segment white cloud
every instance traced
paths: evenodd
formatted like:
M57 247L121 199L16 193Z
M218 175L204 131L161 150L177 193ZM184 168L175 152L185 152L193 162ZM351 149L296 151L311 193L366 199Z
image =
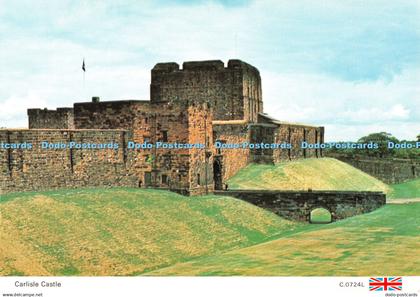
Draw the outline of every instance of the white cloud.
M414 140L416 135L418 135L420 131L420 127L419 123L402 123L397 125L390 123L377 123L373 122L360 126L347 125L335 124L325 124L326 136L325 141L355 141L359 139L363 136L367 135L371 133L384 132L388 132L394 135L398 136L398 139L403 140ZM416 131L418 133L412 133Z
M299 74L262 72L264 104L265 110L278 119L293 122L303 122L326 126L326 137L330 140L355 140L369 132L387 131L400 138L413 139L420 131L420 87L418 83L420 76L420 69L413 69L402 72L391 81L380 80L357 83L341 80L337 78L316 74Z
M406 57L416 62L419 21L416 12L419 8L417 1L392 2L376 1L369 4L364 1L323 1L314 5L312 1L255 1L246 6L231 8L210 1L195 5L174 5L157 7L154 1L130 2L84 2L62 1L52 3L10 2L0 2L0 126L26 126L26 108L70 106L76 101L83 101L92 96L100 96L105 99L149 98L150 70L156 62L171 61L181 63L187 60L240 58L258 67L262 75L265 110L282 120L312 123L326 126L328 139L356 139L374 129L389 131L399 137L412 138L419 132L420 112L419 63L412 63L408 69ZM385 79L371 79L367 81L344 79L343 73L378 75L386 68ZM84 87L81 66L82 57L86 58L86 83Z
M396 121L405 120L409 119L410 110L405 107L401 104L397 104L390 107L383 106L379 106L375 108L359 109L353 110L349 110L339 113L344 118L349 122L365 124L366 123L373 122Z
M47 106L47 102L39 96L39 94L31 92L22 96L16 97L11 97L4 100L0 101L0 127L6 126L11 127L22 128L27 127L27 119L26 121L27 108L28 106L41 107Z

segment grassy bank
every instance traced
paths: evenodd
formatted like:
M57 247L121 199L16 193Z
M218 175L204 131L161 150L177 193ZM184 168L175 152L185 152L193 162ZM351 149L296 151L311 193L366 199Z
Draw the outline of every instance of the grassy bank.
M389 198L420 198L420 178L414 180L398 184L395 184L390 186L391 190L389 194Z
M388 185L369 175L341 161L331 158L321 158L319 159L304 159L291 162L285 162L274 165L252 164L241 170L228 181L229 189L269 189L292 190L305 190L309 189L318 190L345 190L368 191L382 191L387 193L390 190Z
M287 276L356 276L379 275L420 275L420 257L417 252L420 248L420 219L418 215L420 211L420 202L407 205L388 205L371 213L354 217L312 230L308 224L308 230L262 244L227 252L221 255L205 257L149 273L153 275L264 275Z
M188 198L171 192L155 190L121 189L98 190L68 190L39 193L26 193L1 196L0 206L1 221L0 230L0 275L129 275L138 274L199 256L214 254L262 242L284 231L290 232L301 225L282 219L271 213L239 200L227 197L213 196Z

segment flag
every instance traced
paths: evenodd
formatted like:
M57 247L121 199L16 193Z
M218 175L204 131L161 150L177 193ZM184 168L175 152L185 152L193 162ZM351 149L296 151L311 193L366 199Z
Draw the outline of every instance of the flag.
M85 66L85 61L83 58L82 69L84 72L86 71Z
M369 281L369 287L370 291L389 291L402 290L402 278L400 277L377 277L375 278L370 278Z

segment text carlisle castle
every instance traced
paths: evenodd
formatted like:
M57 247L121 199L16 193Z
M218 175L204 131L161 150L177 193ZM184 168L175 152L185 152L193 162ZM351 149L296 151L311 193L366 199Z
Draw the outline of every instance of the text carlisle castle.
M274 119L263 113L263 105L260 74L256 68L239 60L230 60L225 68L223 61L184 62L181 70L177 63L157 63L151 72L150 100L138 100L100 101L98 97L93 97L91 102L75 103L73 108L60 108L56 110L28 109L29 129L0 129L0 143L31 143L33 147L29 149L11 147L0 150L0 176L1 192L104 186L121 186L165 188L185 194L196 195L223 188L225 181L250 162L271 163L299 158L321 157L322 149L300 149L300 142L323 143L324 129L320 127L282 122ZM224 148L223 143L263 143L277 144L290 143L291 147L284 149L259 149L252 147L232 149ZM78 149L73 143L101 143L112 144L109 149ZM156 143L203 144L203 148L196 146L172 150L156 146ZM154 144L150 149L130 149L129 145L146 143ZM57 149L46 149L41 146L60 142L65 148Z

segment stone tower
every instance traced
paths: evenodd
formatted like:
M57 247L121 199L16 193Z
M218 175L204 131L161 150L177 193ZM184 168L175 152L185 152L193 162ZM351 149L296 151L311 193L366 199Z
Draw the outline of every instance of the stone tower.
M184 62L181 70L177 63L159 63L152 69L151 80L151 102L167 102L180 100L194 102L209 102L213 109L213 120L245 120L251 122L257 122L259 113L263 111L263 107L261 85L261 78L258 69L240 60L229 60L226 68L221 60L213 60L209 61L204 61Z

